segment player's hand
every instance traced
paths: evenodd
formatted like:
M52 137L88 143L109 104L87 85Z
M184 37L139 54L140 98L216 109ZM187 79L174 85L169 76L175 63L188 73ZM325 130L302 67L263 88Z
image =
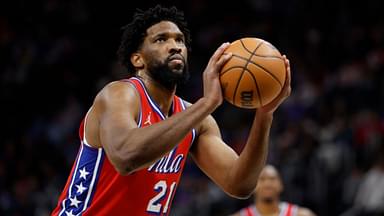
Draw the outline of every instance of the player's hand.
M204 96L212 106L216 109L220 105L221 105L223 101L222 90L220 82L219 75L221 69L227 61L231 58L232 54L230 53L224 54L224 50L231 44L229 43L223 43L215 52L210 59L203 73L203 78Z
M285 55L283 55L284 60L286 68L286 79L283 87L280 93L279 94L273 101L266 105L261 107L257 110L257 113L273 113L286 98L290 96L291 92L291 74L290 63L288 59L287 59Z

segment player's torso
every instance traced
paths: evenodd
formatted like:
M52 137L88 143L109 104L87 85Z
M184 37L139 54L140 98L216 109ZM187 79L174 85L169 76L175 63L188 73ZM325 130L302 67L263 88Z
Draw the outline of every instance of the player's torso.
M64 191L60 199L60 206L55 210L54 215L67 215L71 213L74 215L81 213L87 215L168 215L171 205L186 159L190 146L194 139L196 131L192 130L174 149L150 166L127 176L123 176L117 173L101 148L98 149L88 146L85 139L82 139L82 145ZM140 127L145 127L165 119L158 107L148 95L142 82L136 78L132 78L128 81L133 83L140 95L141 104L138 125ZM173 113L177 113L185 109L183 101L179 98L175 96L173 102ZM84 122L79 130L84 130Z
M298 206L295 205L290 203L284 202L280 202L279 207L279 212L275 214L277 215L275 216L296 216L297 214ZM251 205L241 210L240 213L241 216L263 216L257 209L255 205Z

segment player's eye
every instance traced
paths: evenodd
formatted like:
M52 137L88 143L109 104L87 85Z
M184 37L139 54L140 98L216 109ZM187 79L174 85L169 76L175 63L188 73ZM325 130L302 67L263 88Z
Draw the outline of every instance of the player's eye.
M165 38L163 37L159 37L155 39L156 44L157 43L160 43L165 41Z
M180 37L181 38L176 38L176 42L181 43L185 44L183 43L185 43L184 38Z

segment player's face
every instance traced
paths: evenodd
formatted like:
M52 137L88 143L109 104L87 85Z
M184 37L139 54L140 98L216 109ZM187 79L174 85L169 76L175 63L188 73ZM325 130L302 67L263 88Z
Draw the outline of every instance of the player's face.
M272 201L278 199L280 194L282 191L282 183L280 179L279 175L276 169L270 166L266 166L262 171L260 174L258 182L256 189L256 194L257 198L263 200L268 201Z
M187 68L188 68L187 61L187 48L186 48L184 35L177 26L177 25L169 21L163 21L148 28L146 37L141 48L142 58L143 56L144 65L151 76L166 87L172 89L177 84L185 82L189 76Z

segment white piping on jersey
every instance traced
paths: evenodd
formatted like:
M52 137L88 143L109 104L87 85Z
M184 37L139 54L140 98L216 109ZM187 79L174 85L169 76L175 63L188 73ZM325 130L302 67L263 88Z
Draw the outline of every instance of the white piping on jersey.
M140 102L140 106L139 110L140 108L139 112L138 123L137 122L138 127L141 127L142 121L142 113L141 108L141 104Z
M166 119L165 117L158 107L156 103L152 101L152 99L147 92L145 86L141 80L135 77L130 78L136 80L137 80L142 87L147 98L150 104L155 111L159 114L163 121L164 120ZM196 137L196 133L195 129L192 129L192 138L191 143L193 143ZM184 102L181 98L180 99L179 97L182 108L182 110L185 110L186 108ZM139 128L141 125L141 117L142 113L140 111L140 121ZM175 111L174 107L176 106L175 102L173 102L173 112Z
M296 216L298 211L298 206L297 205L293 205L292 203L291 212L292 214L290 215Z
M288 208L288 204L285 202L281 202L279 205L279 207L280 211L279 216L283 216L286 215Z
M193 127L192 132L192 138L191 143L193 144L195 140L196 136L196 131ZM186 107L183 99L179 98L182 108L183 112L186 108Z
M287 213L289 204L286 202L280 202L279 205L279 216L285 216ZM292 204L291 205L291 212L290 216L295 216L297 215L298 207L296 205ZM257 216L261 216L261 215L256 208L256 206L254 205L252 205L251 210L253 215ZM240 215L244 216L248 215L247 212L247 208L246 208L241 211L240 210Z
M96 162L91 182L86 199L85 201L83 210L78 214L80 214L85 211L88 206L88 203L94 188L94 186L97 174L100 163L101 158L102 154L102 150L103 149L99 148Z
M130 78L133 79L137 80L142 87L147 98L150 104L155 111L159 114L163 121L164 120L166 119L164 115L160 110L156 104L152 99L147 92L146 88L142 81L139 79L134 77Z
M70 186L68 189L68 195L70 195L65 197L67 198L63 199L62 204L62 209L58 215L60 216L65 210L65 203L68 199L68 197L72 197L71 190L72 192L73 183L77 173L78 167L81 157L83 150L83 145L81 145L80 152L77 158L77 160L75 168L72 175L72 178Z

